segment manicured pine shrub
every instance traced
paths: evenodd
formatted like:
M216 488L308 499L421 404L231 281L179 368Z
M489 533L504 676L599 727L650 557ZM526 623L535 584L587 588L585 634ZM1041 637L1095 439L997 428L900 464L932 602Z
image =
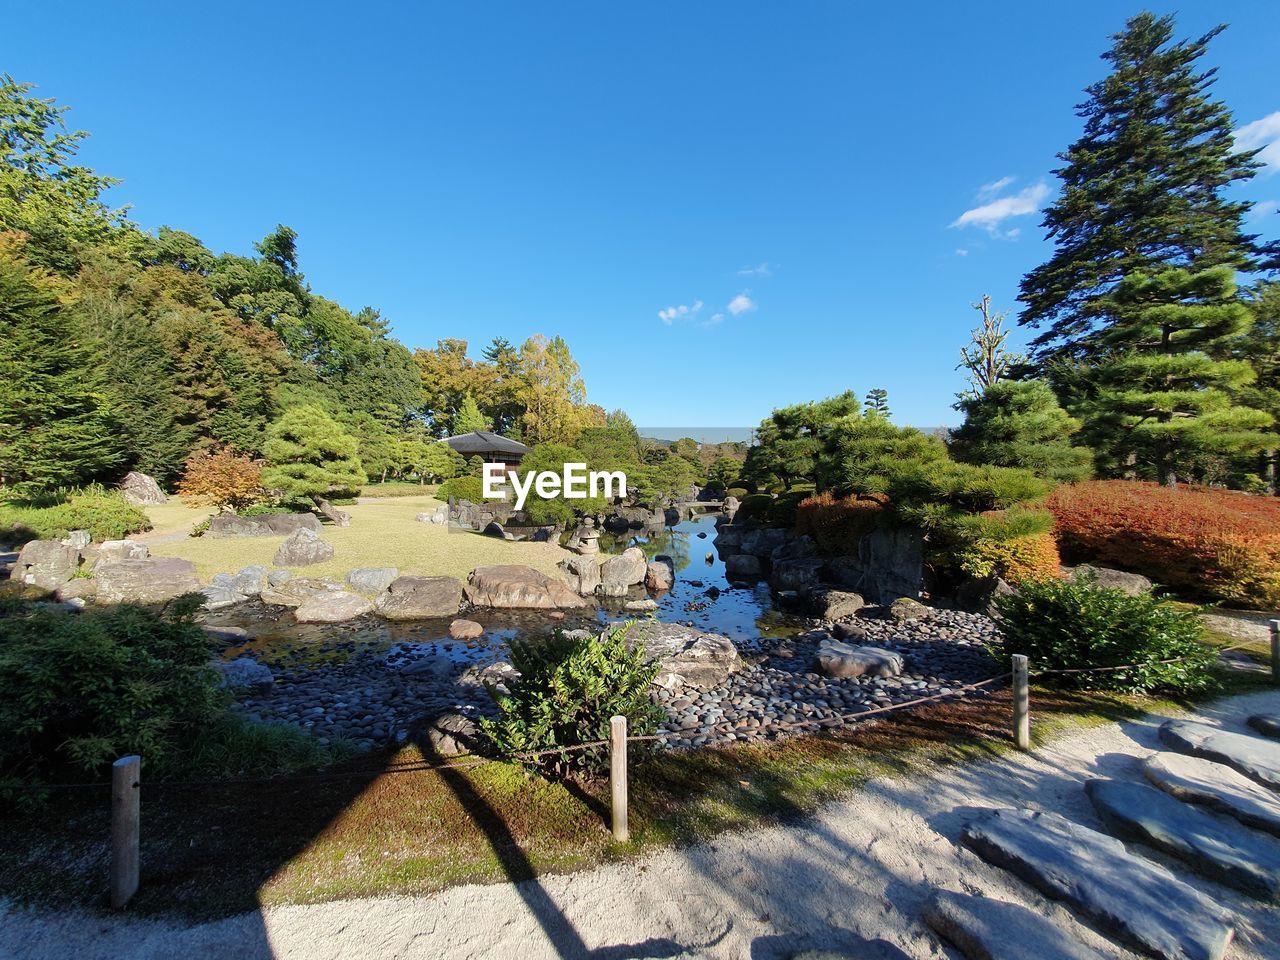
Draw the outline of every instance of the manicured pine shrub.
M1059 487L1048 499L1062 551L1068 562L1095 562L1141 573L1160 583L1197 597L1273 609L1280 607L1280 501L1222 490L1181 487L1173 489L1153 483L1113 480Z
M1201 642L1203 632L1195 611L1181 611L1148 595L1130 596L1117 589L1102 588L1092 583L1046 579L1023 581L1017 593L996 600L1002 636L990 646L994 657L1006 663L1014 653L1028 656L1033 671L1061 669L1074 670L1134 665L1132 669L1094 673L1062 674L1046 678L1051 684L1076 688L1143 693L1162 691L1185 693L1203 690L1213 685L1212 669L1217 652Z
M627 716L629 736L641 736L655 732L664 713L649 700L649 688L657 673L657 665L648 663L642 646L629 649L626 643L627 624L601 635L573 635L558 631L551 639L513 640L509 660L521 676L511 686L511 695L496 697L501 716L481 720L481 729L499 754L544 750L609 739L611 716ZM562 774L572 770L597 771L608 763L608 750L600 749L551 754L525 762L526 766Z
M435 495L439 500L446 501L451 497L456 501L467 500L474 503L483 502L483 482L480 478L472 476L464 476L450 479L439 485Z
M1056 541L1052 533L1053 516L1046 510L1015 506L1007 510L991 511L975 516L962 518L958 521L955 536L954 560L960 571L970 577L981 579L998 577L1015 584L1027 579L1058 578L1061 562Z

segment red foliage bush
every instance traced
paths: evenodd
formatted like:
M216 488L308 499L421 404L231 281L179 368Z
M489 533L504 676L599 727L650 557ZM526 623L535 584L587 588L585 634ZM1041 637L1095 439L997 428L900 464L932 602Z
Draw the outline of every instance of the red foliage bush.
M1168 488L1153 483L1113 480L1060 486L1048 499L1062 552L1069 561L1094 561L1144 574L1159 583L1207 598L1274 608L1280 605L1280 500L1206 488Z
M887 503L887 498L880 496L850 496L839 498L827 491L804 499L797 505L795 515L795 529L798 534L808 534L824 553L840 555L855 552L858 540L877 526Z

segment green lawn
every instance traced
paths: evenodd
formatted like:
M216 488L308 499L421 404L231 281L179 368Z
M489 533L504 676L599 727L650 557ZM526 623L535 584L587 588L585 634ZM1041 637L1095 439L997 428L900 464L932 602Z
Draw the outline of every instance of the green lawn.
M450 532L445 526L415 521L416 514L433 511L440 503L431 496L414 496L359 503L344 507L352 516L349 528L326 526L321 537L335 546L335 557L326 563L296 568L295 572L309 576L342 579L347 571L359 567L396 566L402 574L455 576L463 580L477 566L492 564L524 564L549 574L558 574L556 564L569 554L556 544L511 542L460 531ZM181 557L194 561L202 582L221 572L233 572L251 564L272 565L272 558L284 537L240 538L199 538L152 546L152 555ZM147 509L157 529L161 528L161 517L171 524L184 511L196 514L173 500L168 504Z

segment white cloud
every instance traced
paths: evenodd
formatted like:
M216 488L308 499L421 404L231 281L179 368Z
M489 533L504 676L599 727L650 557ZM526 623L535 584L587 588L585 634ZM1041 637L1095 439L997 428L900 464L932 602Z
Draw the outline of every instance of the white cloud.
M743 313L753 311L757 308L757 304L752 300L747 291L744 291L736 296L727 304L726 309L732 316L737 316Z
M738 270L738 275L743 276L756 276L767 277L772 276L773 270L773 266L768 262L763 262L758 265L753 267L745 267Z
M969 255L969 250L964 248L957 248L955 251L955 255L959 257L965 257Z
M714 326L722 322L725 318L723 312L716 312L710 316L707 320L702 322L699 326L706 327Z
M1006 176L980 187L977 194L978 200L987 200L997 195L1003 190L1014 182L1016 178L1012 176Z
M1002 222L1009 218L1035 213L1049 194L1049 187L1043 180L1014 194L989 200L962 213L950 226L955 227L978 226L995 235L999 235ZM1012 231L1004 236L1017 236L1017 231ZM979 199L983 199L980 190Z
M1261 152L1257 155L1257 159L1266 165L1265 173L1273 173L1280 169L1280 111L1277 111L1243 126L1234 132L1235 147L1239 150L1252 150L1261 148Z
M671 325L675 320L696 315L705 306L701 300L695 300L692 305L681 305L669 307L659 311L658 315L664 324Z
M1255 203L1249 214L1248 221L1260 221L1269 216L1273 216L1280 212L1280 201L1268 200Z

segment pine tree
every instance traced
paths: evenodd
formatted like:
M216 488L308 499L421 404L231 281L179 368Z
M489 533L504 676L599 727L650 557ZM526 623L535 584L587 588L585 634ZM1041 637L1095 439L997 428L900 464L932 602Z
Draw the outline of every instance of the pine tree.
M1025 468L1043 477L1061 482L1074 482L1088 478L1091 472L1092 456L1089 450L1072 445L1071 439L1082 427L1060 405L1052 390L1042 381L1000 381L989 386L979 394L964 397L957 406L966 416L964 424L953 433L948 447L954 459L973 464Z
M262 471L262 483L266 489L286 499L312 499L325 515L343 526L345 514L332 508L328 501L329 497L356 490L366 482L366 476L357 455L358 442L343 430L338 423L317 406L302 406L289 409L269 429L263 452L269 465Z
M1106 295L1125 277L1176 266L1199 270L1222 265L1244 271L1256 266L1261 250L1241 226L1252 204L1224 198L1224 188L1251 178L1260 165L1252 153L1233 150L1231 113L1209 94L1216 70L1198 71L1197 62L1222 25L1194 41L1173 42L1174 19L1144 12L1130 19L1103 58L1112 65L1111 75L1087 88L1089 98L1077 111L1085 121L1084 134L1061 157L1062 194L1046 211L1044 225L1057 247L1050 260L1024 277L1020 296L1026 305L1019 322L1043 330L1032 344L1040 361L1093 354L1098 328L1106 326Z
M868 392L864 401L864 406L866 413L887 418L892 416L888 405L888 395L887 390L880 388L874 388Z
M462 434L477 431L489 431L493 427L491 420L482 413L473 395L468 393L464 398L454 418L454 429L457 434Z
M1170 485L1195 473L1197 459L1207 455L1231 457L1264 450L1272 443L1270 414L1238 403L1239 392L1256 379L1254 370L1245 359L1221 359L1252 326L1252 313L1236 294L1232 268L1223 266L1195 273L1178 268L1126 278L1105 302L1112 323L1098 337L1106 356L1088 373L1089 388L1072 412L1084 421L1093 446L1113 472L1132 472L1154 477Z
M102 391L98 360L77 338L73 324L46 282L12 254L13 243L0 243L0 484L22 495L36 494L62 486L74 486L105 477L122 462L123 454L117 437L119 430Z
M979 395L986 388L1009 377L1015 367L1025 363L1027 356L1009 350L1004 346L1009 334L1003 327L1009 311L992 311L990 295L983 295L979 302L971 304L972 308L980 313L982 324L970 332L971 343L960 349L961 363L957 365L957 369L962 367L967 371L970 387L960 395L961 400Z

